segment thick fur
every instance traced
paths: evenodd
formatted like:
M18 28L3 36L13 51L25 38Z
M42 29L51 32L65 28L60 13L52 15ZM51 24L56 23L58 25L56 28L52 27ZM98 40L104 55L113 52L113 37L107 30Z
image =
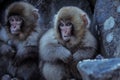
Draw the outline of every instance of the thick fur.
M39 79L40 76L38 70L38 42L41 35L41 30L38 22L39 20L39 14L34 14L33 12L36 8L30 4L25 2L14 2L16 3L12 3L6 10L5 17L6 26L1 28L0 33L3 33L1 34L0 35L0 40L4 42L6 44L2 44L0 52L3 48L4 50L4 45L10 46L10 49L6 52L2 51L3 54L8 53L10 53L12 55L13 53L9 52L14 49L14 55L10 58L7 58L9 62L9 65L7 70L10 75L12 75L12 77L18 77L23 80L34 80ZM12 15L18 15L22 17L24 21L24 24L22 26L22 31L19 36L15 36L10 33L10 25L8 21L8 18ZM5 55L8 57L10 55ZM5 47L5 49L7 48L9 47ZM28 75L25 75L26 74ZM34 75L35 74L37 75Z
M90 24L90 20L86 13L80 9L76 7L70 7L72 8L68 7L64 7L66 8L61 8L58 13L59 14L55 16L54 25L56 33L54 34L56 34L56 38L62 43L64 44L63 40L61 38L58 27L59 23L59 22L61 19L64 20L68 20L68 19L73 22L72 23L74 26L74 30L73 34L76 34L73 36L77 38L76 39L72 38L71 39L71 40L68 46L70 46L71 47L76 45L79 44L80 40L82 39L86 28L89 28ZM82 17L84 15L85 15L88 22L86 25Z
M79 8L70 6L71 7L64 7L59 10L55 18L54 24L54 28L50 29L49 31L44 34L40 41L39 46L39 54L42 60L41 62L40 60L40 68L44 77L47 79L45 80L69 80L72 78L76 78L74 79L79 80L81 79L80 75L77 70L76 66L79 60L80 61L85 59L89 59L94 57L96 49L97 43L96 45L96 40L93 36L88 29L88 26L90 26L90 22L88 18L88 15L80 9ZM63 20L66 19L70 19L73 25L73 31L74 35L71 38L69 42L64 42L61 37L60 34L58 26L61 19ZM84 21L82 17L84 15L85 15L87 20L88 20L87 25ZM42 70L41 68L42 66Z
M35 20L37 20L35 16L33 14L33 10L37 9L33 6L27 3L23 2L18 2L20 3L16 2L12 4L7 8L9 9L6 9L5 20L6 24L6 28L8 33L11 37L15 39L22 40L26 39L28 36L29 35L30 35L32 31L33 33L33 29L37 26L38 26L38 22ZM10 34L10 30L9 29L10 25L8 21L8 18L13 15L17 15L22 17L24 21L24 24L22 26L22 31L21 35L17 36L12 36L14 35Z

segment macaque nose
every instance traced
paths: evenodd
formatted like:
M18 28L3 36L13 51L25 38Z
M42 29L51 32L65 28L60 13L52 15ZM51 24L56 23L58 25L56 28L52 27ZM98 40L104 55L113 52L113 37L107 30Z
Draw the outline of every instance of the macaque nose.
M70 29L64 29L64 33L67 35L70 35L70 31L71 33Z
M16 29L16 24L13 24L13 29Z
M16 25L14 25L13 28L16 28Z
M66 34L68 32L66 28L64 31Z
M69 30L65 32L67 33L65 34L70 35L70 31Z

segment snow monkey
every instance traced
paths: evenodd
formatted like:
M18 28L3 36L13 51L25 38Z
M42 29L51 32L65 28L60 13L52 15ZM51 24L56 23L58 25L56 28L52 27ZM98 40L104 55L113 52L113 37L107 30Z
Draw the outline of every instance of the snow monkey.
M0 54L1 54L6 57L3 58L7 58L9 62L7 70L7 73L9 73L11 77L17 77L22 80L38 80L39 78L38 58L38 46L39 38L41 34L41 30L39 24L39 16L38 9L37 9L32 5L26 2L14 2L6 9L5 16L5 21L6 25L1 28L0 33L4 34L5 35L0 35L0 40L4 42L5 43L1 43L2 45L0 47Z
M42 74L46 80L80 80L81 78L79 73L76 67L77 63L82 60L87 59L93 58L95 56L96 52L97 45L96 40L89 30L88 29L90 25L90 20L87 14L82 10L76 7L72 6L67 6L69 7L65 7L61 8L55 16L54 23L54 28L52 28L45 33L42 37L39 43L39 55L41 58L40 65L39 63L40 69L40 70L42 73Z

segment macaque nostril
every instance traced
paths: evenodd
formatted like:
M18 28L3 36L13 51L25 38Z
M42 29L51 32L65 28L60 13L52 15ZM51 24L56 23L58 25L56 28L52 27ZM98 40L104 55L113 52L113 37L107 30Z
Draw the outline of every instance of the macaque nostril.
M13 26L14 30L16 27L17 26Z

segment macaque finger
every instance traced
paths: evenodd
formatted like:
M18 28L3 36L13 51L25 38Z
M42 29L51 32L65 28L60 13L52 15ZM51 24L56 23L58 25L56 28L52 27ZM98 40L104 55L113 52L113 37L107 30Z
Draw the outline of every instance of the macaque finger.
M65 59L64 62L66 63L70 63L73 59L72 54L71 56Z

